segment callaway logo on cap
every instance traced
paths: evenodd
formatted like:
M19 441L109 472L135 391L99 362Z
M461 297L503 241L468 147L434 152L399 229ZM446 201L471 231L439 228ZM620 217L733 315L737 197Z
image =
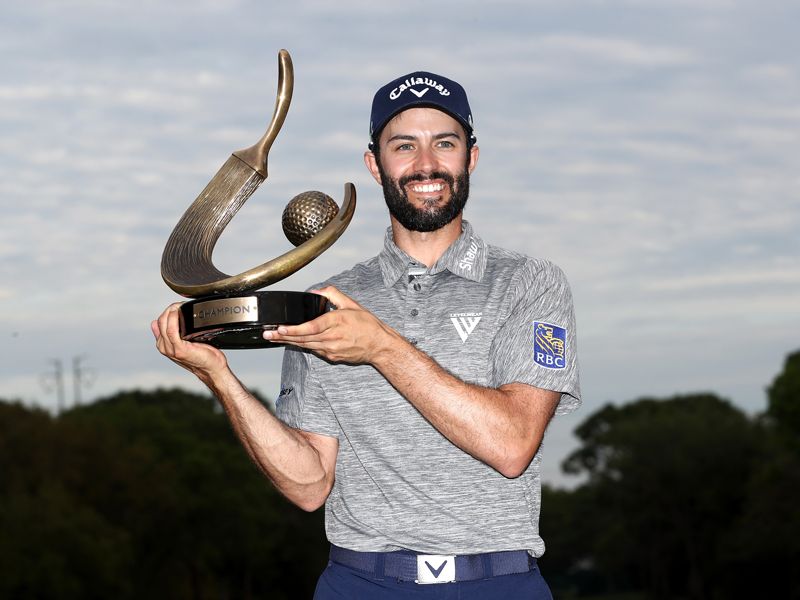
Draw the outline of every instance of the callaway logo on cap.
M460 122L465 128L471 145L475 143L473 132L472 116L465 90L457 82L429 72L419 71L398 78L379 89L373 99L370 123L370 137L375 140L389 120L402 111L414 107L433 107L445 112Z

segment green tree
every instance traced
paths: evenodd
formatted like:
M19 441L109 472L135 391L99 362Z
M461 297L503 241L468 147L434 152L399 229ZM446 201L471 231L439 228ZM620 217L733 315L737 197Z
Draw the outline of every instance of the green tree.
M233 435L226 417L211 397L175 390L158 390L154 392L124 392L52 418L46 413L0 402L0 526L11 534L0 536L0 597L29 598L275 598L310 597L327 553L321 512L306 514L280 497L247 457Z
M583 445L566 459L564 467L567 472L588 475L587 492L595 506L590 518L594 519L595 534L590 542L593 566L608 579L609 588L646 589L655 599L685 597L700 600L714 597L716 582L726 569L719 559L723 534L741 513L746 499L746 482L759 452L754 427L745 415L725 401L711 394L696 394L660 400L647 398L619 407L608 405L589 417L575 432Z
M779 374L768 388L768 406L767 415L773 422L778 430L789 435L796 441L800 440L800 349L788 356L785 362L783 372Z
M592 541L600 534L598 519L600 512L594 499L594 491L591 486L583 485L571 490L554 488L543 484L542 491L542 508L540 528L541 534L546 543L546 552L539 562L543 573L556 598L564 600L589 596L599 593L610 587L616 589L626 589L632 587L616 581L610 586L606 577L597 571L592 551Z
M10 403L0 402L0 475L0 494L5 496L13 492L34 492L37 486L55 473L55 458L51 452L54 438L54 423L49 414L43 410L26 408L20 403Z
M65 462L60 450L58 423L44 411L27 409L20 404L0 404L0 532L0 598L103 598L109 595L125 595L130 570L130 545L126 532L110 523L91 506L85 503L63 485L61 465Z
M26 598L101 599L112 597L125 597L131 590L129 577L132 571L130 539L126 532L112 525L94 510L67 492L57 483L43 483L35 493L19 493L0 497L0 529L3 533L0 543L0 597L20 599Z
M752 597L762 596L766 586L772 598L800 598L800 581L793 573L800 560L800 458L800 350L787 356L783 369L768 388L768 406L762 432L764 452L747 484L747 503L741 516L727 538L726 557L730 562L733 571L739 574L729 589L729 593L748 594Z

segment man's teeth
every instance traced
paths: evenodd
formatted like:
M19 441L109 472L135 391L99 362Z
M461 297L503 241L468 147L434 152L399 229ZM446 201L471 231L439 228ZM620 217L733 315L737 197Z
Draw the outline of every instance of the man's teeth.
M411 186L413 191L419 193L428 193L442 191L444 188L444 184L440 183L430 183L426 184L423 184Z

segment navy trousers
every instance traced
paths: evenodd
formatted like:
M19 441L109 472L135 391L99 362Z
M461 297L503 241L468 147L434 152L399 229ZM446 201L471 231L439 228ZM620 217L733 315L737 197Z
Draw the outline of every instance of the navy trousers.
M379 577L350 568L330 561L317 584L314 600L398 600L409 599L466 600L553 600L550 590L536 565L527 573L497 576L471 581L423 585L412 582L400 581L391 577Z

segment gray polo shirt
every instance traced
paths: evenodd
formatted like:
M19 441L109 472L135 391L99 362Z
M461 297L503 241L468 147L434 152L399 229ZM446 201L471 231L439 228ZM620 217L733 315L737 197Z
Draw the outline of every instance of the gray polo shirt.
M405 549L434 554L466 554L526 548L537 557L545 551L539 531L541 448L521 477L510 479L459 449L436 430L370 365L331 364L306 351L286 348L276 414L289 426L339 439L334 487L326 503L326 532L331 543L358 551L388 551ZM570 412L580 405L574 317L570 290L563 272L553 264L485 244L464 221L461 236L429 270L396 247L388 230L382 253L327 281L366 307L447 370L467 382L493 388L513 381L562 392L556 415Z

